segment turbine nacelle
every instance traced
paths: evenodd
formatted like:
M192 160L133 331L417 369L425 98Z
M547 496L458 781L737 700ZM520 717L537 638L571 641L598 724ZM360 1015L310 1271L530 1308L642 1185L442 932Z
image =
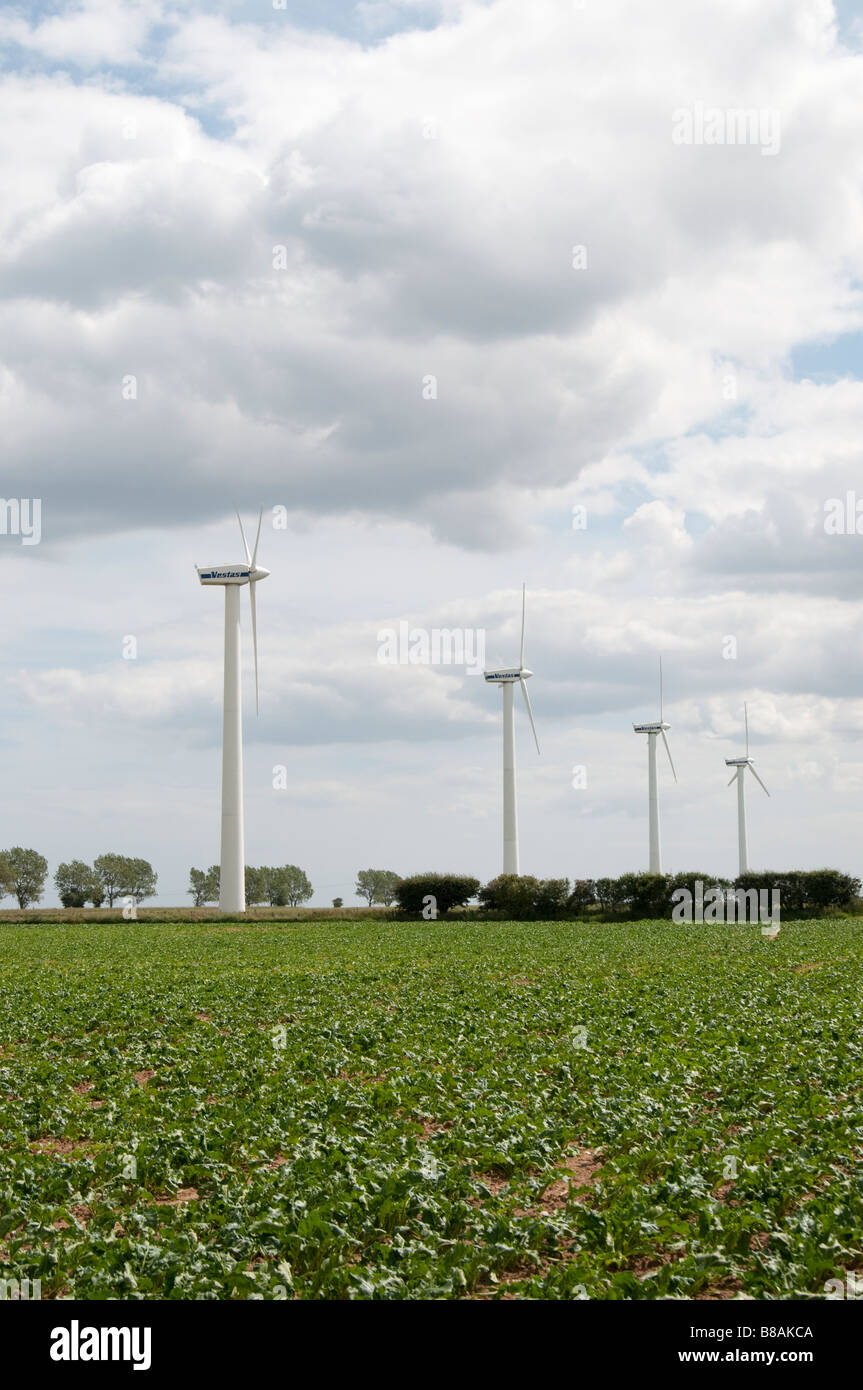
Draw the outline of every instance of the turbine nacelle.
M270 571L257 565L250 567L244 564L196 567L200 583L204 585L241 585L255 582L269 576Z
M510 683L515 683L523 679L529 678L533 675L532 671L526 668L507 668L483 671L484 679L487 683L505 684Z
M659 720L642 722L637 724L633 723L633 730L637 733L655 737L660 735L664 745L675 782L678 780L672 758L666 732L671 726L664 719L662 660L660 656L659 661L659 693L660 715Z
M263 509L260 509L254 547L250 552L243 524L238 511L236 512L245 553L245 563L203 567L195 566L201 585L240 586L248 584L250 588L250 598L255 676L256 709L259 713L258 663L255 583L269 576L270 570L256 564L256 559L261 530Z
M540 749L531 709L530 700L525 682L533 675L532 671L524 666L525 638L525 620L526 586L523 584L522 601L522 617L519 668L503 667L483 672L485 682L489 684L497 684L502 687L518 683L521 689L538 754Z
M746 754L742 757L725 760L726 767L735 767L735 772L727 785L730 786L736 781L738 776L742 776L747 767L766 794L770 794L764 782L754 768L754 761L749 755L748 705L744 704L744 709L746 744Z

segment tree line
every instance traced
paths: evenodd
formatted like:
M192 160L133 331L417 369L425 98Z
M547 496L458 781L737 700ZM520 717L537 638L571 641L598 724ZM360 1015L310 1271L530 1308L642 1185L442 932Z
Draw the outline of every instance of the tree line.
M850 908L860 896L860 879L831 868L805 871L759 871L728 879L704 872L669 874L632 873L594 879L539 879L530 875L499 875L483 885L478 878L459 874L422 873L403 877L389 869L358 870L354 893L368 903L410 915L438 916L476 901L481 912L518 919L568 917L592 914L638 918L671 917L673 892L684 887L694 894L697 881L704 890L778 891L784 914ZM156 894L158 875L145 859L110 853L98 856L91 865L77 859L58 865L53 880L63 908L98 907L131 897L137 904ZM313 886L303 869L291 864L280 866L245 866L246 906L296 907L313 897ZM0 852L0 899L10 893L22 909L40 901L48 875L48 862L37 850L17 847ZM204 869L191 868L189 892L196 907L219 902L219 865ZM335 898L332 905L343 907L343 899Z
M80 860L60 864L54 875L54 884L63 907L100 907L105 903L112 907L116 900L130 897L139 902L156 894L158 877L151 864L143 859L109 853L97 857L91 866ZM0 852L0 900L7 894L17 898L19 908L23 909L41 900L48 874L48 862L37 850L19 847Z
M294 864L278 867L245 867L245 889L246 905L296 906L312 898L314 889L306 873ZM358 871L354 892L371 906L378 903L389 908L396 900L397 885L402 881L395 871L369 869ZM206 870L191 868L189 892L196 907L218 902L220 890L220 867L215 865ZM343 899L338 897L333 900L333 907L343 907Z
M311 898L314 890L308 877L302 869L294 865L277 866L245 867L245 901L247 907L262 904L276 907L287 906L297 906ZM220 867L215 865L206 870L194 868L190 869L190 886L188 890L196 907L218 902L220 891Z
M144 859L109 853L97 857L91 865L77 859L59 865L52 879L63 908L114 906L115 901L131 897L138 903L156 895L158 876L150 863ZM245 867L245 905L297 906L311 899L314 890L307 874L297 865ZM37 850L18 846L0 852L0 900L8 894L14 896L22 909L40 902L48 879L48 861ZM377 903L390 907L394 902L396 885L401 881L394 871L369 869L358 872L355 890L370 906ZM218 902L220 887L220 868L216 865L206 869L191 868L189 892L196 907ZM335 907L342 907L342 898L333 899Z
M399 911L409 915L432 915L428 909L433 906L435 914L443 914L477 899L481 911L514 919L532 919L578 917L591 914L650 919L672 917L673 894L684 887L696 898L696 885L700 883L703 894L714 888L728 892L757 891L778 892L783 913L818 912L852 907L860 897L861 880L833 868L807 871L764 871L744 873L732 880L704 872L691 871L674 874L628 873L620 876L570 881L565 878L541 880L529 875L500 875L483 885L475 878L463 875L425 873L401 879L396 885L395 902Z

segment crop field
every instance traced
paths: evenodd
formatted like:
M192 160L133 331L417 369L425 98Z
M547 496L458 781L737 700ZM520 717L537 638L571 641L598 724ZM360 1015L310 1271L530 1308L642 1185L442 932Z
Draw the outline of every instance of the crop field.
M861 924L846 919L787 923L772 943L753 925L371 922L0 926L0 1277L40 1279L42 1299L487 1299L824 1298L824 1281L863 1264L863 1052Z

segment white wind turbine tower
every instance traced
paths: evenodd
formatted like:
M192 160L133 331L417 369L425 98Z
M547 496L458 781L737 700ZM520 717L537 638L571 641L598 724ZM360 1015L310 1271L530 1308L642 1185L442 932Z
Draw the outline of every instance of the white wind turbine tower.
M201 585L222 585L225 589L224 676L220 878L219 911L233 914L245 911L245 865L243 809L242 708L240 606L240 587L249 584L255 671L256 712L258 708L258 668L255 584L271 572L255 564L263 518L260 510L254 549L250 554L242 522L237 511L246 559L244 564L196 567Z
M661 847L657 776L657 737L661 735L668 757L675 782L678 781L672 760L666 732L671 726L663 720L663 692L662 661L659 657L660 716L658 721L632 725L636 733L648 733L649 813L649 872L658 874L662 872L661 861Z
M526 683L533 673L524 666L525 614L525 586L523 585L521 640L519 666L484 671L485 683L501 685L503 695L503 873L519 875L519 855L516 789L513 689L516 683L520 684L538 753L540 751Z
M745 797L745 773L748 768L766 794L770 795L764 783L754 768L752 759L749 754L748 707L744 704L746 747L745 757L725 760L726 766L736 768L727 786L737 781L738 827L739 871L741 875L748 872L748 854Z

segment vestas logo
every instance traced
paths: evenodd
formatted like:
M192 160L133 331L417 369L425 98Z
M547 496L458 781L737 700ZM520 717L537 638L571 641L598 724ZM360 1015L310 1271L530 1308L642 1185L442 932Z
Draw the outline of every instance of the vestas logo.
M507 670L483 672L485 681L494 681L504 679L515 680L519 679L520 674L517 670L509 669Z
M249 576L249 569L240 569L236 570L232 569L223 568L221 569L213 569L205 571L200 571L200 579L214 579L245 578Z

